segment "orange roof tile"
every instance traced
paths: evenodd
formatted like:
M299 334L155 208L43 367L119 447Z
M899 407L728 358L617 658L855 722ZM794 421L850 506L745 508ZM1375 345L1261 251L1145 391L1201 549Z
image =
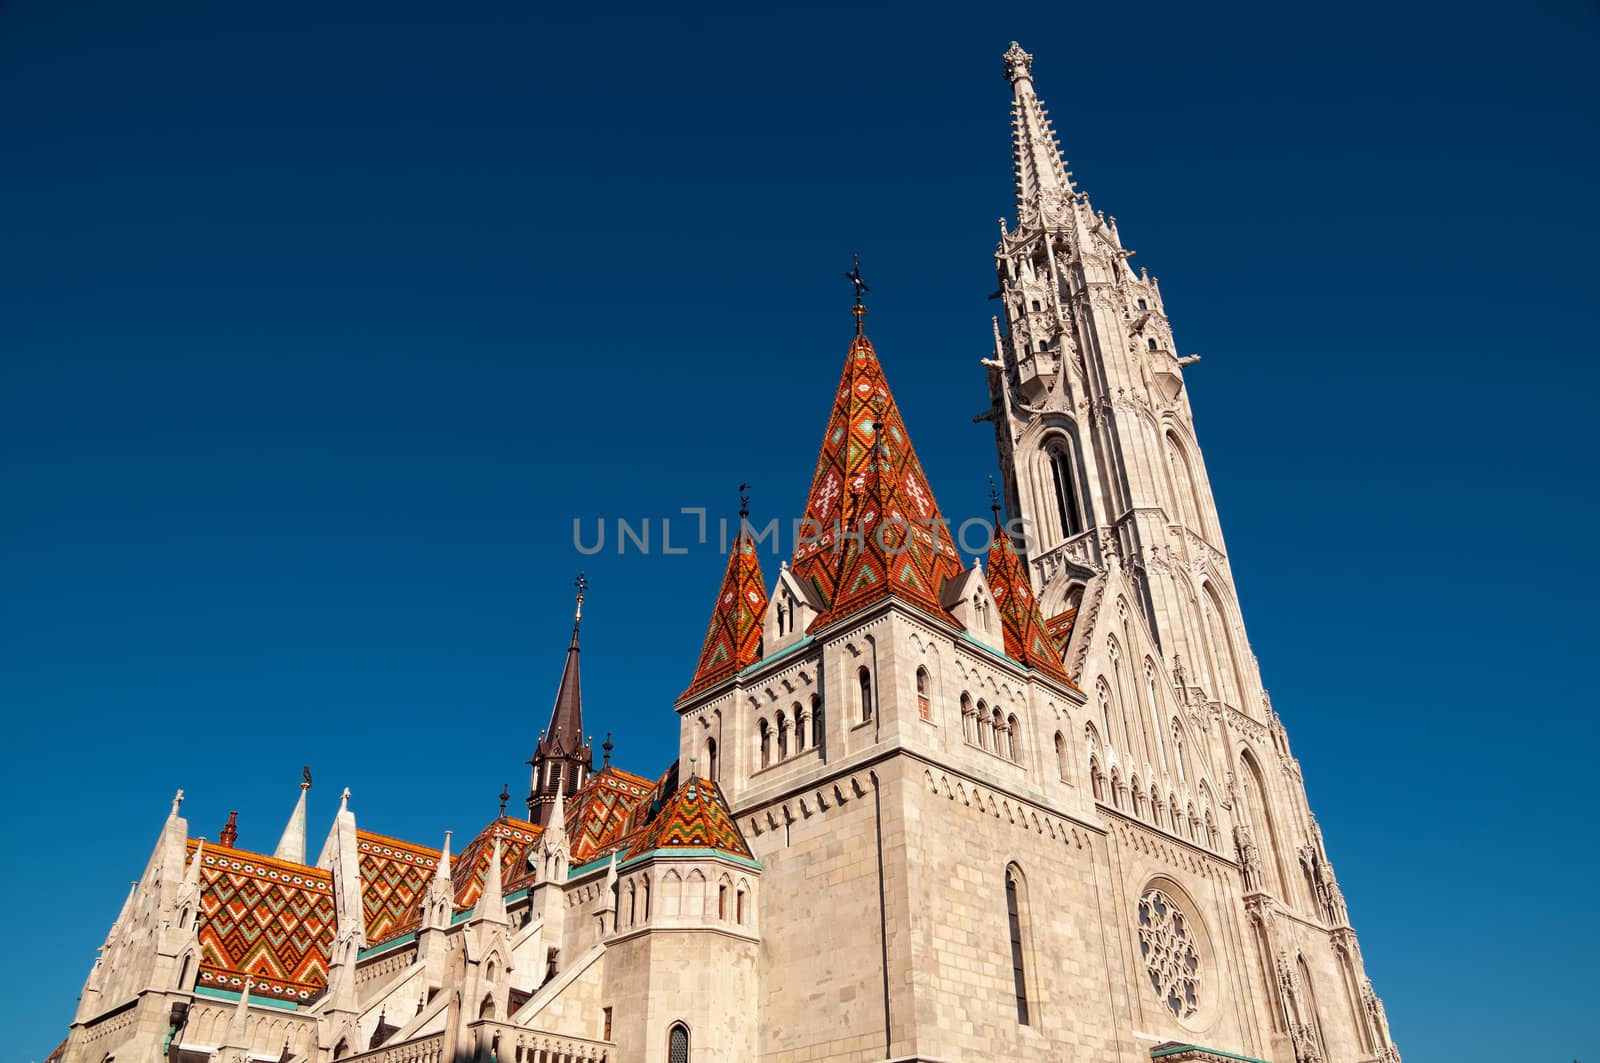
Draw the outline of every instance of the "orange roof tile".
M653 851L689 848L709 848L752 859L753 855L734 822L731 814L715 783L705 779L690 779L669 795L652 821L629 842L625 856L630 857Z
M201 860L201 919L198 932L201 949L198 985L240 990L247 974L255 980L253 992L295 1002L310 1000L325 989L336 921L331 872L208 842ZM186 849L191 858L199 842L190 838Z
M686 697L731 677L760 658L764 620L768 599L754 541L744 527L741 512L741 529L730 552L725 574L715 603L701 655L690 685L679 698Z
M851 344L826 431L803 517L805 531L797 545L791 567L797 578L812 583L827 607L810 626L812 630L885 597L894 595L942 618L947 616L939 601L943 582L960 574L962 566L871 343L858 335Z
M1063 667L1061 655L1041 614L1026 573L1010 539L997 520L994 542L990 550L987 578L1001 618L1006 654L1016 660L1047 675L1072 689L1077 689Z

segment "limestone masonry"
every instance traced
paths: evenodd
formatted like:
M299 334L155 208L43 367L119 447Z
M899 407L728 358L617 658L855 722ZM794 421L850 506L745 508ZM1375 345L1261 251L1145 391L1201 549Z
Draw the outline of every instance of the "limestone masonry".
M1000 534L984 565L962 565L880 363L858 315L804 514L819 531L768 581L748 531L734 543L700 658L678 702L680 744L666 772L644 777L595 760L584 733L579 669L582 592L551 721L535 748L524 820L505 811L463 845L407 842L359 828L347 792L320 853L307 849L305 782L282 839L270 855L241 850L232 820L214 843L193 838L178 797L85 982L68 1037L50 1059L76 1063L323 1063L897 1061L1021 1060L1399 1062L1296 762L1251 655L1184 385L1184 372L1156 280L1130 268L1116 227L1073 184L1032 81L1032 58L1014 43L1003 57L1012 92L1016 223L1003 226L996 256L1002 309L985 369L1005 498L995 525L1030 529L1026 541Z

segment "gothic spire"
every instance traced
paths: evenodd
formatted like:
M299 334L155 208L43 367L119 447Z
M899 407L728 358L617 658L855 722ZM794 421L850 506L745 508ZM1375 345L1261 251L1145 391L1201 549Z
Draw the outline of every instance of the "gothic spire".
M944 580L959 576L963 568L871 343L863 334L852 341L825 433L791 568L794 578L811 584L827 607L811 625L813 630L890 594L940 616L946 615L939 601Z
M528 762L532 768L527 802L530 821L542 825L559 780L565 780L574 791L584 782L592 768L592 750L583 730L579 661L579 637L582 608L588 584L581 572L573 583L577 593L572 634L549 725L539 739L532 759Z
M690 684L681 697L691 695L728 678L761 658L763 626L768 600L755 542L749 531L747 497L741 495L740 528L731 548L724 576L712 613L700 658Z
M582 744L582 712L579 667L579 640L582 606L587 586L586 578L581 572L575 581L576 599L573 628L563 672L545 737L554 750L573 749Z
M303 770L303 779L295 807L273 854L274 858L305 865L307 844L306 795L312 784L310 771L308 767Z
M1025 225L1038 220L1041 200L1048 196L1054 199L1058 207L1074 190L1063 161L1060 148L1046 110L1035 93L1032 78L1032 56L1012 41L1004 57L1006 77L1012 83L1014 96L1012 111L1013 163L1019 225Z

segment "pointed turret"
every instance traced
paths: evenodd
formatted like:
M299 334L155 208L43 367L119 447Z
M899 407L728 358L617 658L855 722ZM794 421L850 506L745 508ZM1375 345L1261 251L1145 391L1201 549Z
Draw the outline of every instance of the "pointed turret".
M476 903L473 915L474 921L486 920L503 923L507 921L504 898L502 864L503 856L500 836L493 837L491 858L485 876L483 887Z
M768 601L755 542L749 530L747 498L741 497L740 530L731 548L723 580L716 600L698 664L690 685L679 698L689 696L729 678L762 657L763 627Z
M804 513L802 531L791 566L794 577L813 588L827 607L810 626L811 631L887 596L896 596L941 618L947 615L939 603L943 582L962 573L961 563L869 338L860 334L851 342Z
M1032 55L1026 52L1016 42L1012 42L1004 57L1006 76L1013 86L1014 100L1012 111L1013 163L1019 223L1025 226L1038 220L1040 200L1048 196L1058 208L1075 191L1061 156L1060 147L1046 111L1035 93L1032 78Z
M297 801L273 855L277 859L289 861L302 865L306 863L307 855L307 792L311 787L311 774L308 767L302 770L304 776Z
M993 502L994 536L989 556L988 583L999 613L1007 656L1073 689L1077 689L1063 667L1060 652L1043 617L1022 563L1004 526L998 499Z
M548 807L560 782L565 782L574 790L581 786L592 770L592 750L583 730L581 691L579 668L579 641L582 607L587 587L587 579L581 573L574 582L577 589L573 629L564 667L548 726L538 740L533 758L528 762L532 768L527 802L530 822L543 826L548 816Z

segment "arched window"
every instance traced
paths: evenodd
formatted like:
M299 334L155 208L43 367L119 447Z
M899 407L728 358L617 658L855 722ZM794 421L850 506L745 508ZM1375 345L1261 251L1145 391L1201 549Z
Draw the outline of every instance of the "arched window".
M1104 677L1097 677L1096 688L1097 700L1102 719L1105 739L1109 742L1113 740L1114 734L1111 725L1111 695L1109 685Z
M969 693L963 692L960 700L963 738L969 743L975 741L975 719L976 713Z
M797 754L806 748L805 726L801 704L797 702L792 705L791 711L794 723L794 747Z
M1041 338L1038 342L1038 352L1045 352L1048 350L1047 341Z
M1004 737L1006 733L1004 717L1000 708L996 706L992 712L993 750L997 755L1005 755L1005 742Z
M683 1023L674 1023L669 1031L668 1063L687 1063L689 1056L689 1030Z
M1049 443L1046 450L1062 538L1067 538L1077 535L1083 530L1081 512L1075 486L1074 464L1070 445L1066 439L1058 436Z
M1041 311L1042 308L1040 300L1036 299L1031 301L1031 309L1036 312Z
M1066 740L1059 730L1055 735L1054 744L1058 767L1058 776L1062 782L1068 782L1068 757Z
M1120 774L1114 766L1111 775L1111 799L1114 806L1120 809L1123 803L1123 789Z
M1007 865L1005 876L1006 901L1018 1023L1025 1026L1030 1023L1025 962L1025 947L1024 930L1026 914L1020 879L1020 871L1013 865Z
M980 748L989 749L989 739L990 721L988 708L986 702L980 699L977 705L976 715L977 737L977 743Z
M862 722L869 722L872 718L873 707L872 702L872 695L871 672L865 667L860 667L858 671L859 698L860 718Z
M1308 1014L1301 1021L1310 1026L1321 1058L1327 1058L1320 1008L1312 978L1303 956L1298 956L1298 971Z
M919 667L916 673L916 679L917 701L919 716L922 720L931 720L930 683L929 674L925 668Z
M486 994L480 1006L478 1017L481 1019L488 1019L493 1020L496 1016L496 1009L492 995Z
M717 902L717 919L722 920L727 920L727 907L729 888L727 884L723 883L719 883L718 887Z
M767 768L771 762L771 737L770 728L767 720L763 719L758 724L760 756L760 768Z
M718 749L715 737L707 737L705 745L706 769L706 777L714 782L719 781L719 772Z
M1171 730L1174 753L1175 767L1180 783L1187 781L1187 768L1182 726L1179 720L1175 716L1171 722Z
M1144 298L1138 299L1136 304L1138 309L1143 310L1148 309L1147 302Z
M1009 757L1013 762L1020 762L1020 728L1017 716L1011 714L1007 721L1007 734Z
M1133 813L1137 816L1143 816L1145 812L1144 803L1144 794L1138 776L1134 775L1130 780L1131 796L1131 805Z
M1160 723L1161 707L1156 676L1156 667L1153 660L1147 656L1144 663L1146 690L1150 722L1152 730L1151 740L1155 745L1157 764L1165 760L1164 742Z
M348 1055L350 1051L347 1040L341 1039L334 1048L332 1057L335 1061L341 1059Z
M1091 756L1089 766L1091 781L1091 786L1094 798L1099 801L1106 800L1104 781L1104 777L1097 759Z
M813 748L821 749L823 743L824 735L824 719L822 702L820 696L814 694L811 699L811 711L810 716L812 740L811 744Z
M1157 340L1152 337L1147 339L1148 350L1154 351L1158 349Z
M745 924L745 908L747 891L741 887L736 892L735 904L736 922L739 926Z
M788 756L788 720L784 713L780 710L776 715L777 745L777 759L781 761Z
M1278 896L1286 901L1291 880L1286 873L1282 860L1282 853L1261 772L1253 757L1246 752L1241 754L1240 785L1244 792L1245 807L1249 825L1254 833L1254 841L1263 856L1263 864Z
M1201 606L1212 651L1216 661L1216 669L1221 689L1218 693L1222 700L1242 709L1242 682L1225 610L1221 597L1210 582L1202 584Z
M1208 532L1199 519L1200 506L1191 466L1185 448L1174 433L1167 432L1166 443L1172 490L1175 497L1175 509L1171 516L1175 520L1202 534Z

